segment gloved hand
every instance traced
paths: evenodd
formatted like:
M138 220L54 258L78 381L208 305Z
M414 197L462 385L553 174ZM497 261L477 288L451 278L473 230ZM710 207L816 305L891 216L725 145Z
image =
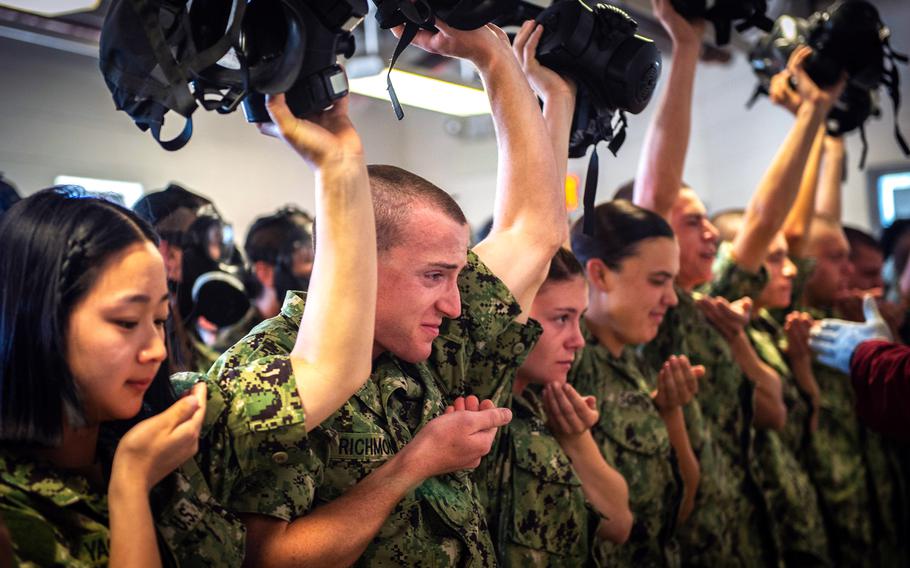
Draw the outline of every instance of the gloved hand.
M893 341L893 337L887 324L878 309L875 298L868 294L863 301L863 310L866 321L862 323L851 322L838 319L826 319L821 321L820 325L811 330L809 343L810 347L817 355L817 361L848 374L853 353L858 346L865 341L876 340Z

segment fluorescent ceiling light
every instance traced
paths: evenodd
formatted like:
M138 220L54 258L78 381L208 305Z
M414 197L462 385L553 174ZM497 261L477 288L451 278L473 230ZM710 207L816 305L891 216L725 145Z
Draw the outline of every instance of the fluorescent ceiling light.
M82 177L61 175L54 178L54 185L74 185L83 187L88 192L94 194L119 196L123 201L124 205L130 207L142 196L144 191L141 183Z
M490 114L491 110L486 93L482 90L396 69L391 72L391 78L397 97L402 105L415 107L455 116L463 117ZM349 83L350 92L388 101L390 100L387 90L386 76L388 68L376 75L359 78L350 78Z
M73 13L88 11L92 11L98 8L100 4L100 0L1 0L0 6L6 7L21 11L48 17L53 17Z

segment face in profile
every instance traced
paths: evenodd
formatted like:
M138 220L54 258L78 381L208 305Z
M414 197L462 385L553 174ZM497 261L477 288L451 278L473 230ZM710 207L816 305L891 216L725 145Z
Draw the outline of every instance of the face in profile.
M577 275L568 280L548 282L543 285L534 300L530 314L531 318L540 323L542 330L541 336L518 372L532 384L564 383L574 360L576 352L584 346L584 339L580 330L581 317L587 305L587 286L583 275Z
M687 290L710 281L712 277L712 266L716 256L718 246L719 232L709 221L705 207L694 191L688 188L683 188L670 214L670 223L676 236L680 251L679 260L679 274L678 279L680 286Z
M786 308L792 303L793 281L797 274L797 269L794 263L790 260L788 255L789 251L786 239L783 234L779 232L769 248L768 255L764 264L768 274L768 282L758 299L758 305L769 308Z
M131 418L139 412L145 394L165 358L164 327L168 312L168 297L163 260L153 243L144 242L132 245L110 256L101 268L93 286L73 308L66 326L66 359L83 402L86 419L90 424Z
M613 335L625 345L635 345L649 342L656 336L667 310L679 303L674 288L674 280L679 272L680 260L679 247L674 239L663 237L654 237L639 242L636 253L622 260L619 270L610 270L606 279L606 319Z
M849 244L841 229L825 225L815 227L817 222L813 224L809 255L815 259L815 268L807 283L807 292L812 303L821 307L828 306L849 296L849 284L852 271L852 267L849 261Z
M388 250L381 251L378 258L376 323L373 356L386 350L406 361L414 363L426 360L430 354L433 340L438 336L440 327L446 318L457 318L461 313L461 301L458 285L458 275L467 263L466 254L469 243L469 227L450 218L443 212L418 204L409 211L408 218L403 227L400 242Z

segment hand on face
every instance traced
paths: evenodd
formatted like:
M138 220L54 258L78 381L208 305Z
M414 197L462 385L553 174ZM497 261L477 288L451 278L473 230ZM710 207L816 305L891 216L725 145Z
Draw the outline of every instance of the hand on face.
M573 81L540 64L536 56L537 47L544 30L543 26L532 20L524 22L514 39L512 48L530 83L536 94L545 102L554 95L563 94L574 98L576 93L576 86Z
M663 365L658 376L658 389L651 394L657 408L663 413L667 412L686 405L694 398L698 391L698 380L706 374L702 365L692 366L686 356L671 356Z
M158 415L142 421L128 431L120 441L115 452L112 469L112 479L116 476L141 484L147 492L165 477L182 464L193 457L198 449L198 439L205 415L206 401L206 386L202 382L195 385L189 394Z
M547 419L547 426L556 438L574 437L583 434L596 424L599 418L595 396L581 396L569 383L557 384L551 383L546 385L543 392L543 401Z
M351 159L362 162L363 152L361 141L348 116L348 97L340 98L331 108L307 119L298 118L294 116L286 103L284 94L267 97L267 110L273 122L259 124L258 127L263 134L280 138L292 148L313 168L318 170L330 165L345 165Z
M728 340L732 339L742 333L751 316L752 300L747 297L731 302L721 297L710 297L706 296L698 300L697 304L712 325Z

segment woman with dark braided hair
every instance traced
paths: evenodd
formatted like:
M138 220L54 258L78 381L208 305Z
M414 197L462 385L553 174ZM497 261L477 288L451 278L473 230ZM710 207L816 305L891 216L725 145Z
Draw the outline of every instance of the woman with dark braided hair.
M45 565L158 566L162 560L156 537L156 526L173 558L236 564L241 560L243 528L238 519L214 503L192 459L206 411L206 388L201 384L180 401L174 398L165 369L164 326L168 316L168 292L153 230L131 212L103 199L88 197L78 188L51 188L18 202L0 221L0 413L0 513L10 532L17 561Z

